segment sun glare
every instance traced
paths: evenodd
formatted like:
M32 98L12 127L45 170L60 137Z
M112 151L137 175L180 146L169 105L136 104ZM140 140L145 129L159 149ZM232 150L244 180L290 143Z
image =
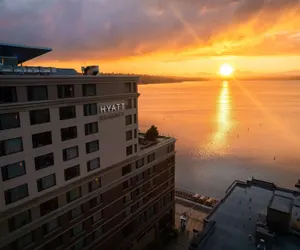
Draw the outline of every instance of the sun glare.
M232 66L228 64L223 64L222 66L221 64L220 71L220 75L225 76L230 76L233 72L234 70Z

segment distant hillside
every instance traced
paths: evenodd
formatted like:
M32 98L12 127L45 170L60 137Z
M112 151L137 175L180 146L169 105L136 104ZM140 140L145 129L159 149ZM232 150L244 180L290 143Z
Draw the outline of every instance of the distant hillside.
M139 83L141 84L145 84L162 83L175 83L187 81L203 81L208 80L207 78L193 77L180 77L164 76L160 76L144 75L140 75L140 79Z
M276 74L268 74L258 75L252 74L248 72L247 71L248 75L242 75L238 74L233 76L234 77L230 77L224 78L226 77L215 76L211 75L211 76L203 74L205 76L201 77L192 77L188 76L184 77L168 76L146 75L130 74L129 75L135 75L140 77L139 84L148 84L171 83L177 83L191 81L199 81L222 80L239 80L248 81L279 80L300 80L300 74L292 74L296 72L284 72ZM118 75L127 75L129 74L115 74ZM107 73L110 74L114 74L112 73ZM106 73L101 73L104 74Z

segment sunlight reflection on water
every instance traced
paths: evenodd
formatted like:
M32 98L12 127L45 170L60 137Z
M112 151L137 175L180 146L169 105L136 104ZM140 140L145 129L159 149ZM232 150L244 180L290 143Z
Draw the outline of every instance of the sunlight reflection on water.
M296 144L290 143L300 138L300 132L298 128L300 124L300 84L277 82L246 82L238 83L230 82L196 82L172 84L144 85L139 85L139 91L141 95L139 99L139 125L141 130L145 130L154 123L158 128L161 134L173 136L177 138L176 148L177 152L176 169L176 186L200 190L205 189L205 195L218 195L222 192L236 179L246 180L250 175L262 178L290 187L300 176L300 158L299 149ZM276 154L276 161L272 160ZM294 136L294 140L290 139Z

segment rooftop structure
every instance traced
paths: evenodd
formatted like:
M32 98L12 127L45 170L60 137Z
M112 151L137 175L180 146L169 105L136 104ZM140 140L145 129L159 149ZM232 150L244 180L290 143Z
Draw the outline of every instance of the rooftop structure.
M72 69L58 68L52 67L30 66L23 66L22 63L26 62L32 59L40 56L52 51L51 48L29 46L4 43L0 43L0 75L47 75L77 75L79 74L76 70ZM86 68L82 66L83 75L95 75L99 73L99 66L87 66Z
M12 61L9 62L14 62L14 65L11 66L16 66L32 59L38 57L51 51L53 50L51 48L39 47L28 46L24 45L20 45L4 43L0 43L0 58L2 59L2 63L5 65L12 65L10 64L9 64L7 59L16 59Z
M193 240L189 248L191 250L225 250L229 249L234 250L242 249L245 250L266 249L295 250L300 248L300 193L293 190L278 187L274 184L255 179L251 179L246 182L235 181L226 192L226 195L216 207L211 212L204 221L205 225L204 230L197 235Z

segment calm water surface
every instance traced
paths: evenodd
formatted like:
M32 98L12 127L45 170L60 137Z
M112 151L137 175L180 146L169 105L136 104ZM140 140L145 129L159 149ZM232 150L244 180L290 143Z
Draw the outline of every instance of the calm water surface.
M139 122L142 131L154 123L158 128L161 134L175 136L177 141L176 186L181 188L198 192L208 196L222 197L227 187L236 179L243 180L253 176L274 182L282 186L293 188L295 183L300 177L300 81L290 81L282 82L278 81L250 82L223 81L225 82L189 82L174 84L140 85L138 90L141 94L139 101Z

